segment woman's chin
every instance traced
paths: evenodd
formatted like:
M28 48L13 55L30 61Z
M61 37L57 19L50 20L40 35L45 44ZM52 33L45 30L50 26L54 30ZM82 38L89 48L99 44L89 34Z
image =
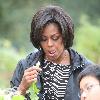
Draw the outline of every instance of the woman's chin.
M52 61L56 61L58 58L59 57L55 54L48 54L46 57L47 60Z

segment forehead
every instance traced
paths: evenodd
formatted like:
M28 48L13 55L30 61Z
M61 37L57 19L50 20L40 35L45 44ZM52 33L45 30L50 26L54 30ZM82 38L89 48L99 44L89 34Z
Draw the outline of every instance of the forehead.
M46 24L43 28L42 35L45 34L53 33L57 34L61 34L61 30L60 26L56 23L50 23Z
M93 83L99 83L99 80L94 76L86 76L82 78L80 82L80 87L84 86L88 84L93 84L91 83L95 84Z

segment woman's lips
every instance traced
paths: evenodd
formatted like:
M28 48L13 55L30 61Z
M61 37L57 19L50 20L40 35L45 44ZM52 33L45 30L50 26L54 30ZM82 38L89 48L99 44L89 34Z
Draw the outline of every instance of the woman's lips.
M55 55L56 52L54 51L49 51L48 56L52 56L51 57Z

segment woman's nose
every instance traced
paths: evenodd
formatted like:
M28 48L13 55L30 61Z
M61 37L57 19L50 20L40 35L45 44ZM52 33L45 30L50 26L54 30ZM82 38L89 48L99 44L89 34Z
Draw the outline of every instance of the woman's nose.
M47 43L48 46L52 46L53 44L52 40L50 38Z

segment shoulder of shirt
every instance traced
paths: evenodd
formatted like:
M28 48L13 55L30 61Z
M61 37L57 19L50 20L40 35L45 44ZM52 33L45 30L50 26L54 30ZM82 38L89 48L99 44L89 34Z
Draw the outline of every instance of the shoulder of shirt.
M33 51L33 52L27 55L25 59L21 59L20 64L21 62L23 66L27 66L24 68L26 69L26 67L31 67L31 66L35 65L38 61L40 57L41 53L40 51Z
M69 50L71 57L71 61L74 68L75 69L80 68L80 67L84 68L89 65L93 64L93 62L92 61L88 59L84 56L83 55L78 53L78 52L71 48Z

